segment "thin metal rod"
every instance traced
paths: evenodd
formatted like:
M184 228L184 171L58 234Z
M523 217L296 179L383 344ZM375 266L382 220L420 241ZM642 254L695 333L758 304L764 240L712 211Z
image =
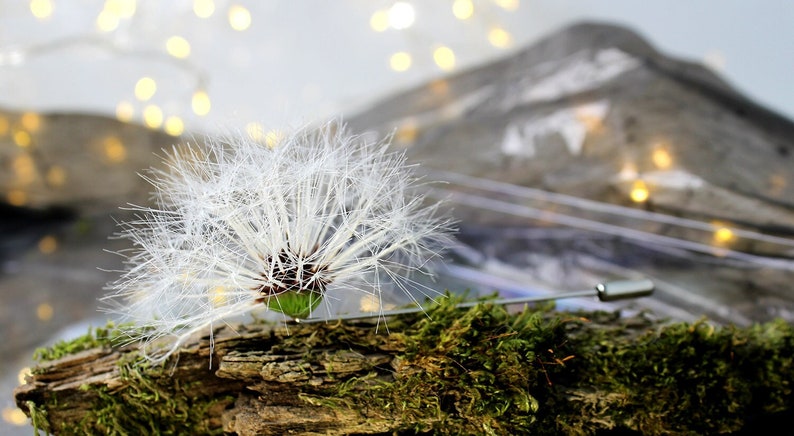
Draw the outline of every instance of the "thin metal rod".
M521 297L515 298L488 300L463 302L456 304L454 308L468 308L484 303L503 305L529 303L564 299L597 296L602 301L614 301L620 299L635 298L650 295L654 288L653 282L646 279L603 283L598 285L593 289L573 291L554 295ZM334 318L316 318L294 319L294 323L312 323L338 321L358 320L400 315L420 313L426 310L421 307L407 308L374 313L342 315Z

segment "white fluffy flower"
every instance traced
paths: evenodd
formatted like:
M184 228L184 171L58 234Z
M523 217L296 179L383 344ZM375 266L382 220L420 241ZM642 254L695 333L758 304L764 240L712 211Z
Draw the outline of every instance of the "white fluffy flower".
M206 144L175 148L165 157L166 170L154 170L147 178L155 188L156 207L133 207L138 219L122 224L121 236L133 241L134 248L126 254L128 268L109 288L110 311L133 323L132 339L147 342L170 337L170 347L160 348L154 357L163 358L173 352L187 336L218 321L262 307L297 318L307 317L331 292L339 298L356 298L369 294L378 302L387 283L411 295L428 290L410 278L410 272L425 271L424 264L449 242L449 221L437 216L435 204L429 206L414 191L416 181L402 154L387 152L388 142L374 143L327 125L319 129L302 129L286 137L273 148L242 138L208 138Z

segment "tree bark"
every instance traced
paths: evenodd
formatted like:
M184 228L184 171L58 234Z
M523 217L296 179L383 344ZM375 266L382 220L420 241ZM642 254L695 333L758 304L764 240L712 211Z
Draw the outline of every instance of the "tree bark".
M747 431L751 420L759 424L780 413L790 419L794 395L794 327L781 321L743 329L731 326L719 327L707 322L664 324L643 314L629 318L607 313L573 314L531 310L511 315L502 307L486 304L463 310L445 304L426 315L399 316L385 324L341 322L279 326L259 324L215 329L212 353L209 335L196 338L160 367L141 362L136 346L113 347L106 338L91 348L41 363L15 392L16 404L33 418L34 427L58 434L207 434L268 435L272 434L325 435L430 432L448 434L588 434L608 430L634 430L646 434L692 433L707 434Z

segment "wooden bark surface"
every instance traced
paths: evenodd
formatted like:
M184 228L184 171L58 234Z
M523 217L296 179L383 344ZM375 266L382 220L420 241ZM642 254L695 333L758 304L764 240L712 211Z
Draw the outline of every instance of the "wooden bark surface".
M354 376L387 381L393 378L392 356L388 351L363 355L341 344L336 348L312 350L318 358L313 362L307 362L305 353L280 349L281 339L304 330L334 328L326 326L264 326L222 328L215 331L215 346L210 369L210 341L207 335L186 346L178 355L163 366L146 372L155 382L174 385L201 382L189 393L197 400L231 398L211 408L207 417L208 427L242 435L265 434L375 434L389 431L401 423L387 414L353 410L345 407L329 407L321 394ZM29 400L36 404L66 404L70 407L54 407L47 410L48 427L54 431L65 426L70 427L84 419L99 397L95 388L106 388L111 393L124 389L127 384L118 364L135 357L138 348L129 346L120 348L98 347L43 364L14 392L18 406L27 411ZM373 326L362 326L365 331Z
M486 304L463 310L445 304L425 315L397 317L385 325L339 322L277 326L257 324L216 329L214 351L210 353L210 336L197 337L162 366L141 365L136 347L95 347L41 364L15 392L17 404L32 417L36 427L57 434L194 434L221 433L244 435L294 434L301 435L386 434L395 432L430 431L441 434L587 434L631 430L645 434L727 434L757 430L773 416L791 419L794 401L794 326L781 321L746 328L718 327L707 322L669 324L641 314L629 318L603 312L575 314L541 310L509 314L504 308Z

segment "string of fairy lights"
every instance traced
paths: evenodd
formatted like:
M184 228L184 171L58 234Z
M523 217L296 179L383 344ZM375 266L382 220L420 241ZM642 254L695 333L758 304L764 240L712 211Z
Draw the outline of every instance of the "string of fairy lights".
M177 113L166 113L161 106L151 101L158 91L158 78L143 75L134 85L133 98L117 101L115 108L115 117L122 122L140 122L150 129L160 129L173 136L180 136L186 129L185 116ZM464 22L473 21L477 12L486 24L485 37L494 48L503 49L512 46L512 35L489 13L494 6L510 12L518 10L521 0L482 0L476 3L472 0L452 0L448 11L457 19ZM183 102L183 106L190 107L194 116L203 117L209 114L212 108L212 98L206 85L207 81L205 72L190 62L192 47L191 41L183 35L173 35L163 41L157 52L174 60L183 62L182 66L198 78L189 102ZM102 8L96 13L95 29L101 35L92 42L111 46L110 51L122 51L109 39L101 39L102 34L109 34L118 30L124 22L132 19L137 12L139 0L106 0ZM395 1L387 8L373 11L369 25L374 32L399 31L410 31L414 24L417 12L414 5L406 1ZM250 28L253 21L252 12L244 6L237 4L223 5L230 28L243 33ZM441 71L452 71L457 67L456 52L444 43L433 44L432 60ZM33 47L26 50L17 48L7 51L0 52L0 65L19 65L32 56L49 47ZM414 59L418 56L407 49L391 53L388 58L388 67L395 72L405 72L414 67ZM57 11L57 2L53 0L29 0L30 13L39 21L50 20ZM218 0L192 0L192 11L199 19L207 19L223 12ZM249 122L245 129L253 139L275 141L280 134L276 131L266 131L259 122ZM69 44L62 41L57 43L58 49L68 48ZM84 43L91 38L75 38L73 43Z

